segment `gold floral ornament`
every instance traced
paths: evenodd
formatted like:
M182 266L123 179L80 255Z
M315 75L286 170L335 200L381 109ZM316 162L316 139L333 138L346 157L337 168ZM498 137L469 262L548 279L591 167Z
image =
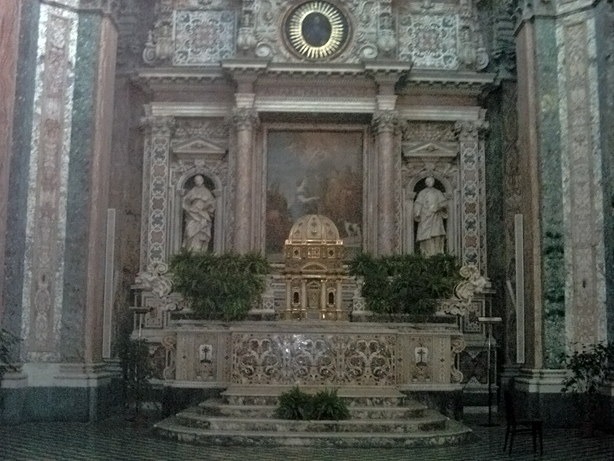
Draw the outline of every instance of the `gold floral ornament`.
M290 45L296 53L303 57L313 60L325 59L331 57L342 49L348 40L348 21L340 9L330 3L322 1L315 1L305 3L292 10L286 21L286 36Z

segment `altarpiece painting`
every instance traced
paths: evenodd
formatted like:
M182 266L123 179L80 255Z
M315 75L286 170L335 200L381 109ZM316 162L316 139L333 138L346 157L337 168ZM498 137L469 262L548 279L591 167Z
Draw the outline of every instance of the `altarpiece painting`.
M281 260L283 245L294 222L305 214L321 214L332 220L337 227L346 247L351 251L362 248L363 210L363 165L364 137L362 131L331 131L269 130L267 136L266 253L271 260Z

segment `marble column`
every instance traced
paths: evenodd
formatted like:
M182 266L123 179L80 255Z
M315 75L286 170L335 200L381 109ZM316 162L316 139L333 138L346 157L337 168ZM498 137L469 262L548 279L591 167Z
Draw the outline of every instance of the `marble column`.
M237 141L236 169L235 182L236 186L235 190L234 237L234 250L240 253L245 253L253 250L252 234L253 230L252 215L252 207L253 193L252 189L253 175L254 133L259 121L257 113L253 108L238 108L233 111L233 120L236 130Z
M397 123L397 115L395 111L389 110L375 112L373 119L373 125L377 135L378 163L378 211L377 215L378 255L388 255L393 253L395 248L396 197L395 184L395 130Z
M2 301L11 303L12 317L20 320L21 354L29 385L35 387L95 387L101 382L102 308L104 277L104 250L108 189L108 179L117 33L112 2L89 2L85 5L73 0L22 2L22 20L28 23L19 52L25 64L17 83L17 94L26 96L20 102L18 125L29 128L14 148L14 158L20 158L10 169L8 199L16 224L7 235L12 247L5 250L6 261L15 269L5 276ZM24 410L35 418L39 413L70 412L68 408L57 406L48 401L43 406L34 394ZM92 400L73 406L83 408L84 418L93 417Z

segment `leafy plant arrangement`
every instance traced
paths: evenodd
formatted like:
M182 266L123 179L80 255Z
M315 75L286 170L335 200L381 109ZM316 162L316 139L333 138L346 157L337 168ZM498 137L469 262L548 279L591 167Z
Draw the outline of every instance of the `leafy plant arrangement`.
M434 313L439 299L445 299L452 296L455 285L462 280L459 273L460 267L455 257L451 255L441 254L428 257L418 254L374 257L366 252L355 257L350 263L350 275L363 277L362 295L365 299L368 307L372 312L391 314L413 314L426 315Z
M4 329L0 329L0 383L1 383L5 373L19 371L13 362L12 353L13 349L21 339Z
M278 405L275 411L275 416L280 419L299 420L308 420L311 412L312 395L303 392L297 387L293 387L292 389L281 394L278 399Z
M563 380L563 385L562 392L569 392L584 396L587 402L594 403L600 388L611 380L610 374L614 369L614 343L605 344L601 343L583 345L582 347L565 356L565 366L572 374Z
M252 253L243 255L232 253L217 255L207 252L193 252L183 251L171 257L170 266L175 290L183 295L199 318L222 320L239 320L244 319L253 304L263 292L265 287L265 281L264 277L270 270L270 266L267 260L259 253Z
M337 395L337 390L324 390L313 395L303 392L297 386L290 390L281 394L278 400L278 405L275 411L275 416L280 419L303 420L342 420L349 419L350 415L346 402Z
M142 405L151 394L152 387L150 381L153 376L153 370L149 358L149 352L147 341L143 339L138 340L127 338L122 339L118 345L118 351L127 400L129 403L133 402L135 406L135 412L137 416L141 414Z

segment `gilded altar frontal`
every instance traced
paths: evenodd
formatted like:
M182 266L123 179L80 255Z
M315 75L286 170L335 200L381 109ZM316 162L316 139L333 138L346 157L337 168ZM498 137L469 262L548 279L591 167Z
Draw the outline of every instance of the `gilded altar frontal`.
M526 412L553 425L571 426L581 419L561 389L574 351L596 350L614 340L614 68L610 60L614 31L614 7L611 1L425 0L1 0L0 19L0 347L0 424L40 420L90 420L104 418L132 383L118 368L128 344L141 344L150 369L151 402L217 398L157 428L159 434L182 440L191 425L216 424L214 417L262 417L267 428L277 398L295 385L311 394L333 388L350 407L349 420L335 431L354 434L365 424L371 432L411 432L409 428L384 430L382 420L404 419L426 439L455 444L470 434L459 421L466 414L498 411L506 390ZM599 386L600 408L612 409L611 382ZM614 428L611 410L603 410L598 424ZM387 442L392 446L414 443L402 435ZM310 435L301 444L320 444ZM422 434L425 417L434 418Z

